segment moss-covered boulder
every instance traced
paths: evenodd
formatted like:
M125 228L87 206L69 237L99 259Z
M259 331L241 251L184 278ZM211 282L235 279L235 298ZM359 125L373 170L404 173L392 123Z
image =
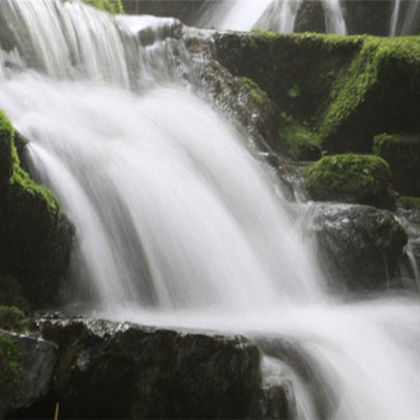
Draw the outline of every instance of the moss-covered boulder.
M21 168L14 140L14 130L6 116L0 111L0 284L0 293L3 297L9 293L11 302L5 300L1 303L8 305L17 304L12 295L13 290L17 291L16 280L20 285L24 296L32 308L44 307L56 304L59 300L59 290L66 275L69 267L73 233L73 229L62 214L57 200L49 190L33 181L27 172Z
M279 146L278 148L281 152L295 160L316 160L320 158L321 154L321 150L318 136L309 128L300 123L296 123L292 121L279 129Z
M411 196L420 196L420 135L388 134L381 134L374 137L374 152L388 162L392 175L393 184L400 194Z
M12 306L12 307L0 305L0 329L11 331L20 331L25 327L26 323L25 316L23 312L17 308Z
M89 5L108 12L112 14L123 14L124 10L122 0L83 0L84 2L85 3Z
M408 240L406 232L391 212L369 206L338 204L322 204L317 207L310 225L310 229L315 238L320 259L324 265L331 289L337 291L344 292L348 291L360 293L367 291L375 291L401 287L400 279L398 275L398 264L403 256L403 249Z
M264 90L279 108L280 112L285 112L300 121L306 121L318 131L322 149L335 153L352 152L371 153L374 135L386 132L420 132L420 120L417 116L417 111L420 107L420 37L383 38L371 36L346 36L315 34L279 34L261 31L252 33L223 33L214 35L217 57L220 62L235 75L251 78Z
M42 336L59 344L60 354L55 376L57 397L60 402L60 414L64 418L245 418L249 415L261 382L260 353L257 347L244 338L200 334L142 327L127 323L121 324L98 320L64 319L39 321Z
M326 156L307 168L304 173L306 188L313 200L320 201L334 201L348 203L356 203L373 205L382 208L393 208L395 201L391 188L391 177L388 164L382 159L373 155L344 154L340 155Z

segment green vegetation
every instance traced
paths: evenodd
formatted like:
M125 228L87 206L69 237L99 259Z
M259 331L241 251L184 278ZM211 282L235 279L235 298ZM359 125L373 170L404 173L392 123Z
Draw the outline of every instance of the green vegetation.
M58 201L48 189L35 183L30 177L20 166L19 158L14 141L14 129L4 113L0 111L0 230L2 234L0 245L0 303L8 305L16 305L26 310L25 297L32 307L38 307L51 304L57 301L59 282L68 268L69 264L72 235L72 230L62 217ZM19 289L23 290L24 298L20 296ZM16 282L22 285L17 287Z
M322 149L330 153L342 153L346 152L371 153L374 135L384 132L397 132L420 133L420 120L417 115L420 104L420 36L387 38L368 36L345 36L308 33L296 34L280 34L263 31L248 33L215 35L215 39L219 61L234 74L252 79L282 111L293 117L297 121L306 121L317 131Z
M304 174L305 178L305 184L308 191L313 199L323 201L333 201L366 204L384 208L393 206L394 200L390 186L390 173L388 164L382 159L376 156L371 155L343 154L342 155L326 156L307 168Z
M23 368L21 364L21 354L15 342L7 335L0 334L0 410L16 398L22 382L23 374Z
M292 122L285 127L279 130L279 137L282 151L294 160L315 160L319 158L321 153L318 136L312 131L301 124Z
M25 327L25 316L22 311L15 307L6 306L0 305L0 329L12 331L22 331Z
M403 196L399 198L399 202L401 206L405 209L410 210L420 211L420 197L415 197Z
M89 5L108 12L112 14L123 14L124 10L123 5L121 0L83 0L85 3Z
M256 103L256 104L261 105L264 103L264 95L266 95L253 80L249 78L243 77L242 80L248 87L250 91L251 96Z

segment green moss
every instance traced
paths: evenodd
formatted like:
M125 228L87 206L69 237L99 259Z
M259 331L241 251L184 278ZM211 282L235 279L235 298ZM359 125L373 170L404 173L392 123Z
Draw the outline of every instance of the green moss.
M21 354L15 342L8 336L0 334L0 409L6 406L16 398L22 382L23 376L23 368L21 364Z
M46 304L50 305L57 301L58 297L57 290L61 280L69 265L72 236L72 232L62 215L58 201L48 189L38 184L21 168L14 140L15 134L13 128L4 113L0 113L0 169L0 225L0 275L1 279L14 278L20 283L26 299L32 307L40 307ZM21 306L18 302L12 299L3 303ZM7 293L13 291L5 287Z
M396 188L402 195L415 196L420 196L420 135L408 134L382 134L374 137L373 151L389 163L393 179L393 183Z
M279 130L280 145L283 152L294 160L315 160L319 158L321 153L318 136L311 130L298 123L292 123Z
M403 196L399 198L399 202L404 209L420 211L420 197L415 197Z
M243 77L242 80L248 87L250 91L251 96L253 99L258 105L262 105L264 102L264 94L259 87L253 80L249 78Z
M0 305L0 328L5 330L14 331L22 331L25 327L25 316L23 312L19 309L15 307L7 306Z
M397 129L405 126L409 127L416 124L412 117L414 104L418 104L418 96L420 92L420 37L410 37L384 38L365 36L359 52L354 57L349 66L339 74L331 90L329 104L324 115L320 128L320 132L328 149L336 151L351 150L368 150L372 144L372 138L375 132L387 130L392 127ZM398 109L398 103L406 110Z
M313 199L323 201L336 201L374 205L378 207L392 207L394 203L390 182L391 177L388 164L382 159L376 156L370 155L344 154L342 155L326 156L306 169L304 173L305 179L305 186Z
M108 12L112 14L123 14L124 10L123 5L121 0L83 0L85 3L89 5Z

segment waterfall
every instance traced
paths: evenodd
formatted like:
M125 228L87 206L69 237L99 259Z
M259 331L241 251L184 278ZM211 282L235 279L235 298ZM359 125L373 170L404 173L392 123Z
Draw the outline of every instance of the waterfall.
M411 1L395 0L392 12L391 20L390 25L390 36L401 36L405 35L418 34L420 27L420 3L417 1Z
M248 31L255 28L270 30L282 33L289 33L294 31L296 19L300 10L305 4L305 0L258 0L254 1L232 0L233 1L224 0L210 5L199 21L200 25L209 27L212 26L224 30L230 29L237 30ZM322 5L324 12L326 29L328 33L335 33L344 35L347 31L340 0L323 0Z
M74 271L79 286L70 296L71 302L86 301L90 310L103 316L146 324L208 328L247 335L259 342L269 343L284 337L302 348L314 363L319 376L320 389L311 389L277 354L266 349L265 375L275 379L287 375L294 385L299 418L317 418L317 392L326 393L329 419L369 419L414 418L420 416L419 345L420 306L416 299L378 297L358 303L344 303L332 298L325 290L322 275L302 232L271 171L251 154L239 132L193 91L194 69L180 35L169 37L165 34L179 30L176 20L130 17L112 17L74 0L63 2L58 0L30 1L1 0L0 7L0 109L5 110L18 130L29 139L30 159L39 179L54 190L77 230L78 246Z

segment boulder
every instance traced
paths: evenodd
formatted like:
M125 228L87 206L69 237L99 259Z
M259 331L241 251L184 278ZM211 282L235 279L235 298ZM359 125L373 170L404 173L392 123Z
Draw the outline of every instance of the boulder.
M326 33L325 15L322 1L318 0L305 0L301 5L299 9L297 14L295 23L294 32L309 32Z
M69 268L71 251L74 233L73 228L61 212L59 202L49 190L33 181L29 174L21 166L15 143L15 131L4 114L0 111L0 273L0 296L9 296L14 301L2 301L7 305L16 305L19 298L19 287L15 285L16 280L21 286L20 290L31 307L36 308L54 305L59 301L59 292Z
M391 189L391 176L387 163L379 157L371 155L343 154L324 157L307 168L304 173L306 188L313 200L320 201L332 201L373 205L382 208L390 208L394 207L395 201Z
M420 106L420 37L403 37L387 38L368 36L340 36L332 34L280 34L263 31L255 31L251 33L217 33L213 35L217 58L221 64L236 76L248 77L258 84L278 107L280 113L286 112L300 122L316 128L322 149L334 153L354 152L369 153L372 149L374 135L386 132L420 133L420 121L417 117L417 110Z
M315 238L320 258L329 274L331 290L357 292L383 290L390 287L401 287L397 277L398 263L403 255L403 249L407 242L407 234L391 212L377 209L371 206L336 204L317 204L309 228Z
M51 391L52 378L57 358L57 347L52 343L36 337L8 332L4 330L0 330L0 414L9 414L23 410L31 406L45 397Z
M391 170L393 184L400 194L410 196L420 196L420 135L385 134L375 136L374 141L374 152L388 162Z
M346 19L347 30L349 34L369 34L383 36L388 36L390 32L390 26L394 2L387 0L377 0L373 1L357 0L342 0L342 5Z
M149 328L127 323L122 324L99 320L65 319L40 319L38 324L43 337L59 344L59 358L55 376L55 392L60 403L60 418L246 418L251 411L261 383L260 352L255 345L243 338Z

